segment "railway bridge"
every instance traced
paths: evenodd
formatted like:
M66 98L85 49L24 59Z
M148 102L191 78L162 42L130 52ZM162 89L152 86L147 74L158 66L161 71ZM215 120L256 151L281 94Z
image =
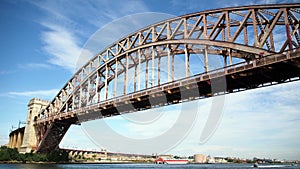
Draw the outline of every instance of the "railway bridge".
M300 76L300 27L299 23L300 13L300 4L280 4L278 5L266 5L235 7L203 11L180 16L159 22L136 31L122 38L101 51L76 72L72 78L66 83L50 103L44 104L38 109L31 110L32 116L30 116L32 123L27 123L25 130L31 133L28 139L25 134L23 140L34 140L31 145L21 145L21 151L33 150L40 153L48 153L57 148L60 142L72 124L77 124L87 121L164 106L241 91L298 80Z

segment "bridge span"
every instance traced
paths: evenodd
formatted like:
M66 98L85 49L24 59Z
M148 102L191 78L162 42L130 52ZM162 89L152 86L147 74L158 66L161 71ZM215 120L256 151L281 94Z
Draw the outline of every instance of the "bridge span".
M299 80L300 76L300 24L300 4L282 4L276 5L246 6L211 10L189 14L166 20L149 26L139 30L117 41L91 59L80 69L74 75L63 87L51 102L38 111L33 112L33 125L25 127L31 127L32 139L36 140L36 145L29 148L41 153L48 153L57 148L60 142L71 125L102 118L174 104L261 87ZM221 64L216 64L215 59Z

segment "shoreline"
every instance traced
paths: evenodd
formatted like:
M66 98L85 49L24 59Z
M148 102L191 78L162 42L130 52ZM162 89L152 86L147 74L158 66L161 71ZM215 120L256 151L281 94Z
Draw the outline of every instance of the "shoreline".
M142 161L136 162L101 162L35 162L31 161L33 162L11 161L0 161L0 165L3 164L40 164L44 165L51 164L105 164L103 165L108 164L155 164L153 161L153 163L147 162L140 162ZM185 165L216 165L214 164L220 165L237 164L249 164L251 165L253 163L189 163ZM294 163L269 163L268 165L291 165ZM267 165L268 164L261 164L261 166ZM163 165L161 164L156 164L158 165ZM165 165L167 164L162 164ZM169 165L171 165L170 163Z
M0 164L153 164L149 162L140 162L142 161L136 162L120 162L122 161L118 162L38 162L30 161L32 162L26 161L27 162L17 161L0 161ZM154 162L153 163L154 165Z

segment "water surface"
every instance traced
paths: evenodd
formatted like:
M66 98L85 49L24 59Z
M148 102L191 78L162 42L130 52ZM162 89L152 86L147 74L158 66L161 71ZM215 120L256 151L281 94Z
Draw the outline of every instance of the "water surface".
M246 169L253 168L253 164L195 164L177 165L155 164L0 164L0 169L108 169L112 168L119 169L151 169L155 168L168 169L168 168L175 169L182 169L180 168L187 169ZM289 165L285 165L281 164L283 165L260 165L259 168L266 168L287 169L300 169L300 165L294 166Z

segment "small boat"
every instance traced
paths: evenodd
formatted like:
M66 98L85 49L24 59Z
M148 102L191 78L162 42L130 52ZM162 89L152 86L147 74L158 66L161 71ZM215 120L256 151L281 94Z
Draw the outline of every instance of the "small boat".
M258 168L258 163L256 161L253 166L254 168Z
M188 162L188 160L186 159L172 159L174 158L170 159L164 159L160 157L161 158L159 158L156 160L155 161L156 164L187 164Z
M165 164L187 164L188 162L188 160L186 159L167 159L166 161L165 159Z

